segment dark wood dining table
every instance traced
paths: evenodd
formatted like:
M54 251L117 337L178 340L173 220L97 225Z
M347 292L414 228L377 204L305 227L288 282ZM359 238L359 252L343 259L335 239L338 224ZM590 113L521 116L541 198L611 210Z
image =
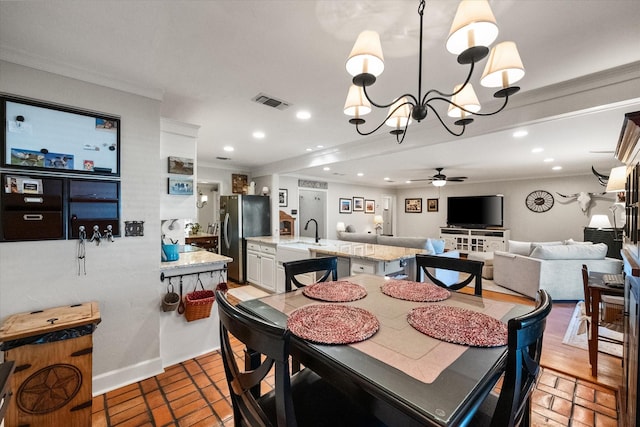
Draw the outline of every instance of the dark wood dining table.
M411 302L384 295L380 289L387 279L381 276L360 274L342 279L364 286L368 294L365 298L345 304L366 309L376 316L380 324L379 330L369 339L359 343L344 345L327 345L314 343L292 335L290 354L304 365L331 381L359 402L388 426L465 426L466 418L491 390L504 370L507 347L471 347L438 340L422 333L410 326L406 319L410 309L431 304L447 305L475 311L496 317L506 323L509 319L531 311L533 306L502 301L452 291L450 297L440 302ZM291 292L245 301L240 304L242 308L273 323L286 327L288 314L297 308L312 304L325 304L302 295L302 289Z
M588 285L591 296L591 324L594 329L588 337L589 343L588 347L589 351L589 359L591 367L592 376L597 377L598 361L598 347L599 339L597 329L600 323L600 307L603 295L620 296L624 297L624 288L611 286L605 283L603 278L606 273L590 271L589 274Z

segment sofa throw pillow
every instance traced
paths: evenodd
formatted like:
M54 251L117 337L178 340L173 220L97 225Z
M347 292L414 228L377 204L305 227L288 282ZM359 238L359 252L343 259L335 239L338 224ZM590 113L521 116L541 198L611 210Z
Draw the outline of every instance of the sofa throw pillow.
M444 240L436 239L429 239L430 242L434 250L435 255L436 254L440 254L444 253L445 249L445 242Z
M508 252L519 255L528 256L531 252L531 242L525 242L521 241L509 240L508 243Z
M585 241L586 242L580 241L576 241L572 239L567 239L569 240L565 240L564 243L566 245L589 245L593 244L593 242Z
M530 256L534 258L546 260L590 260L603 259L606 257L607 249L607 245L603 243L597 243L599 244L585 245L541 245L534 248Z

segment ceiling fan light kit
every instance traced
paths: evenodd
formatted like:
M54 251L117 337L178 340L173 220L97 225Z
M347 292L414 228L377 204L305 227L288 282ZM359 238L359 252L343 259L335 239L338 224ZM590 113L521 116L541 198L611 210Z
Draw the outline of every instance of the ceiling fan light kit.
M490 52L489 47L498 36L498 29L495 18L487 0L462 0L459 5L445 46L449 52L458 55L458 64L469 64L469 71L464 83L456 85L452 93L445 93L434 88L422 93L423 39L423 14L426 0L421 0L418 9L420 20L418 86L417 96L408 93L399 96L387 104L379 104L373 101L367 92L367 88L373 85L378 77L384 70L384 60L378 32L368 30L360 33L346 63L347 72L353 77L343 112L352 117L349 122L355 125L358 133L364 136L372 134L378 130L385 124L394 128L390 133L395 135L398 143L402 143L412 119L419 122L426 118L430 110L450 134L458 136L463 134L467 125L473 122L472 115L487 116L497 114L506 107L509 97L519 91L519 87L512 85L523 77L525 72L515 42L508 41L497 44ZM479 113L481 106L470 82L476 63L490 54L480 81L481 86L501 89L494 93L494 98L504 98L503 104L495 111L488 113ZM370 131L364 131L359 127L367 121L361 117L371 112L372 106L381 109L389 108L388 113L382 123ZM447 125L435 107L439 101L449 105L447 116L459 119L453 123L460 128L455 130Z

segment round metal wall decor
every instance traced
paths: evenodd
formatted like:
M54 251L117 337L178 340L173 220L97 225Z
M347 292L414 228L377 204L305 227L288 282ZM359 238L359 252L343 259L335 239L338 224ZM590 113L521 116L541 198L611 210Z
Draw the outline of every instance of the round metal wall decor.
M554 201L554 197L549 192L542 190L537 190L530 193L526 198L526 205L531 211L540 213L545 212L549 210L553 207Z

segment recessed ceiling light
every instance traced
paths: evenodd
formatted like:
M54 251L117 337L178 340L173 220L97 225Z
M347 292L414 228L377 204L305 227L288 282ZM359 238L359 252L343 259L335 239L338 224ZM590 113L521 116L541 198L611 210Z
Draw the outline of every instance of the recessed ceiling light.
M563 169L562 168L562 166L556 166L552 167L552 170L556 170L555 171Z
M253 135L253 137L257 139L261 139L265 138L265 133L262 131L254 131L252 135Z
M324 167L323 170L325 171L329 171L330 169L330 167Z
M365 175L363 174L365 173L359 172L358 171L357 176L361 177Z
M224 145L223 150L227 152L232 152L234 151L234 147L230 146L225 146Z
M549 162L553 162L555 160L552 158L546 158L542 161L549 163Z
M325 146L321 145L317 145L317 148L322 148Z
M544 149L540 147L536 147L538 148L534 148L530 151L533 153L539 153L544 151Z
M296 115L297 118L302 120L306 120L310 118L311 116L310 112L306 111L298 111Z
M528 131L526 130L519 130L517 131L516 131L511 135L515 138L520 138L524 137L528 135Z
M306 151L309 152L310 152L314 150L311 148L306 148Z
M411 180L407 180L407 181L404 182L408 184L412 183L412 181Z
M385 181L389 181L391 179L389 177L385 177L384 179Z

